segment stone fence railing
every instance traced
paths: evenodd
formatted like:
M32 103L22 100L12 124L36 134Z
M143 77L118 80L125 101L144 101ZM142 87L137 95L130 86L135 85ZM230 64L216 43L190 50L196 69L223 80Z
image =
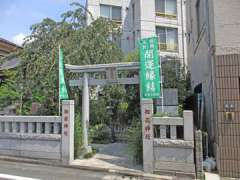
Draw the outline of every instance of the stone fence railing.
M194 142L193 115L192 111L183 111L183 118L179 117L154 117L153 112L153 102L150 100L145 100L141 102L142 107L141 112L143 124L143 166L145 172L176 175L184 176L194 178L195 176L194 151Z
M0 116L0 155L17 156L21 157L36 158L46 159L53 160L58 160L64 163L68 163L72 160L68 159L73 157L73 147L74 119L74 105L73 101L63 101L62 109L63 115L61 116Z
M195 172L194 157L194 143L192 115L192 111L184 111L184 118L176 117L153 117L153 129L154 133L153 144L154 168L154 172L162 172L176 174L185 174L194 176Z
M1 116L0 119L0 133L11 134L15 134L16 136L20 136L20 135L25 133L33 135L36 134L40 135L45 134L49 135L50 134L61 134L61 123L62 121L60 116Z

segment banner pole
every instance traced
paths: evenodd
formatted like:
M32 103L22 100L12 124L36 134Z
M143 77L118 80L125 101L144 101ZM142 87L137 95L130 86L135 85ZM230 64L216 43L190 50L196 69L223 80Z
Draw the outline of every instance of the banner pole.
M163 87L163 80L162 76L163 78L162 74L162 70L161 65L162 67L161 61L161 57L160 59L160 63L159 61L160 65L160 69L161 77L160 76L161 80L160 78L161 81L161 85L160 83L161 89L161 101L162 111L164 114L164 100Z
M61 45L59 45L59 53L58 68L58 99L59 103L58 101L59 108L58 106L59 110L59 112L58 113L60 117L61 109L60 110L61 106L60 93L60 51Z

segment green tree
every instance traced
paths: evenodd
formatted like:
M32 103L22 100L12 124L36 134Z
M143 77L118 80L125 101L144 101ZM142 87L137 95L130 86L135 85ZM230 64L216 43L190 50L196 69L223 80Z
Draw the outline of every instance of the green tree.
M85 26L86 18L86 10L78 3L72 4L74 10L70 10L62 14L62 19L58 22L48 18L45 19L41 22L32 26L31 28L32 34L26 38L23 50L20 50L17 55L21 57L22 61L21 64L17 69L15 84L20 88L16 88L22 95L22 114L28 114L30 108L31 102L40 102L43 106L42 114L56 114L58 106L58 46L62 45L64 53L64 59L65 63L81 65L88 64L108 63L122 61L123 56L120 48L113 42L109 40L109 35L112 34L120 35L118 26L110 21L101 18L96 20L90 26ZM81 92L79 89L69 88L71 96L75 98L79 101ZM66 77L67 80L75 75L67 72ZM79 74L74 76L79 77Z
M20 98L20 94L16 89L15 81L14 81L16 78L16 70L5 70L1 72L2 76L6 77L5 78L0 84L0 108L1 108L5 107L9 105L14 101L18 100Z

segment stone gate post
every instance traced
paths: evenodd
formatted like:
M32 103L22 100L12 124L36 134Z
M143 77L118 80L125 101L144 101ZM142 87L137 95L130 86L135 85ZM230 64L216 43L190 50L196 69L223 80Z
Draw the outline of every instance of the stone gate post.
M153 173L153 160L154 162L153 155L153 126L152 122L153 108L153 101L151 100L141 100L141 114L142 124L143 142L143 167L144 171L149 173Z
M74 101L72 100L63 100L62 103L62 140L61 149L62 163L65 164L69 165L74 159Z

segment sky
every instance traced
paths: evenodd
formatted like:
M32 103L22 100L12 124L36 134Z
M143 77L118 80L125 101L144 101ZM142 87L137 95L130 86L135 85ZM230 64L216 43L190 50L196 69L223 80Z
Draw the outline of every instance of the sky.
M85 0L0 0L0 37L6 39L19 45L23 44L23 38L31 33L30 28L33 24L41 22L41 20L47 17L51 18L55 20L59 20L62 13L65 12L71 8L70 5L71 2L78 2L85 6Z

